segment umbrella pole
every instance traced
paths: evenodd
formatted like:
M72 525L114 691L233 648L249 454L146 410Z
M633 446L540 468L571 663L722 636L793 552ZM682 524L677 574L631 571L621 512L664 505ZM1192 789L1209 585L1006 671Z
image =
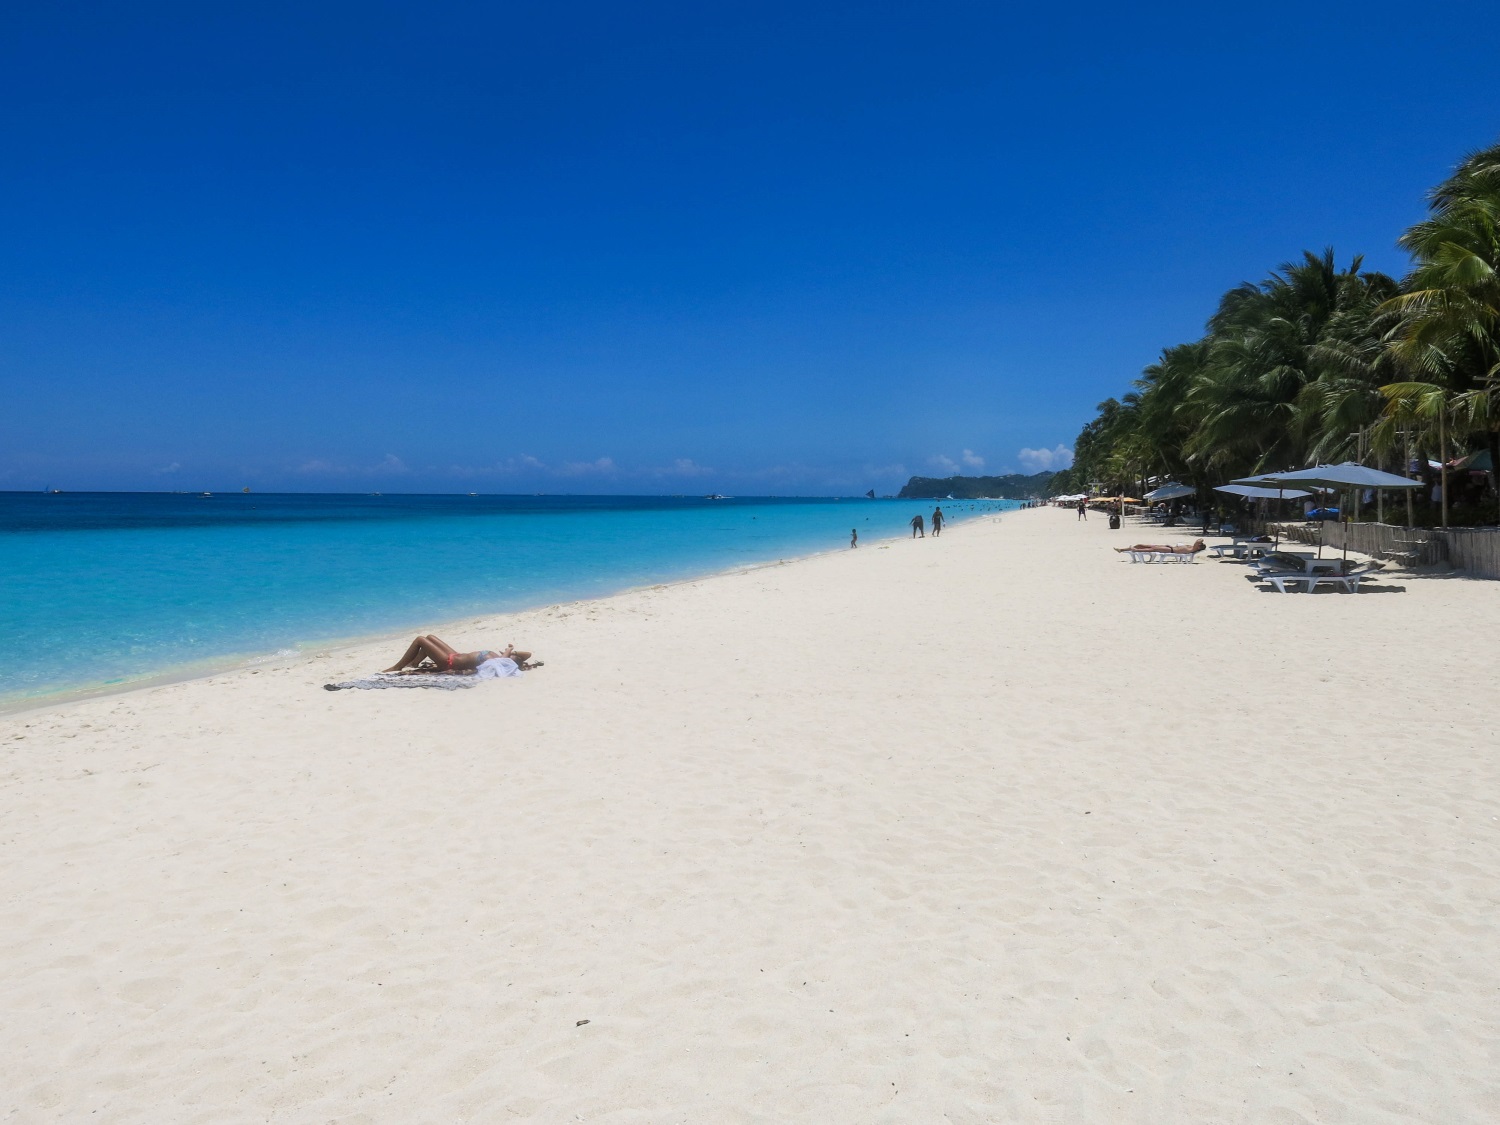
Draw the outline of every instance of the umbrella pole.
M1343 557L1342 570L1347 571L1347 564L1348 542L1350 527L1349 523L1346 519L1343 523ZM1341 518L1345 510L1341 507ZM1353 494L1357 497L1359 493Z

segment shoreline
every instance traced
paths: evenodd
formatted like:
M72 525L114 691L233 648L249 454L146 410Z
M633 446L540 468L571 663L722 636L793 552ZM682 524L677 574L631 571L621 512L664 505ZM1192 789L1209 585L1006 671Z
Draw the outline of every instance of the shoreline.
M319 658L336 656L386 643L399 648L409 641L408 633L387 629L366 634L296 642L294 647L265 652L208 657L117 683L108 681L55 690L33 696L0 696L0 718L70 707L87 702L179 684L199 682L258 669L290 669ZM453 617L426 627L428 632L460 632L469 627L482 627L545 610L565 608L597 603L644 590L659 589L795 563L841 553L841 549L831 548L814 552L683 576L666 582L627 586L597 595L564 602L538 603L514 609ZM991 519L1000 520L1009 510L973 516L952 523L951 528ZM872 547L904 539L895 535L868 541Z

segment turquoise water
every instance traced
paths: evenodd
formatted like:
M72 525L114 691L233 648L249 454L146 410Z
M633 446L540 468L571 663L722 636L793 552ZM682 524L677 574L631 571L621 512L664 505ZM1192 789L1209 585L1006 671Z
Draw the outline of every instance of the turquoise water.
M932 502L764 498L367 496L0 493L0 633L14 656L0 666L0 703L13 704L55 692L121 683L358 636L436 625L444 620L586 598L743 565L847 547L851 527L868 541L906 533L912 514L931 514ZM1010 501L951 501L943 509L955 521L1016 507Z

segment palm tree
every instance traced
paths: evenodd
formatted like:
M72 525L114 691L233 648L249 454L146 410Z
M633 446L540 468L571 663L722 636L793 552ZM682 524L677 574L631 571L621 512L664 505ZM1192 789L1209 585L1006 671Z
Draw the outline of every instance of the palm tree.
M1451 391L1443 385L1416 381L1404 381L1381 386L1380 393L1388 400L1383 421L1376 429L1376 439L1385 449L1394 446L1399 426L1418 426L1419 432L1435 435L1441 467L1441 526L1446 528L1449 523L1448 442L1452 419L1455 415L1455 399Z
M1483 434L1493 465L1500 469L1500 144L1468 155L1449 178L1430 193L1430 217L1402 235L1399 242L1416 260L1401 292L1386 304L1399 320L1391 334L1391 353L1417 378L1382 388L1394 416L1438 421L1445 433L1451 423L1459 437ZM1440 389L1445 397L1440 408L1436 403Z
M1395 293L1395 283L1383 274L1362 271L1362 257L1356 256L1346 270L1338 270L1332 247L1317 255L1305 251L1301 261L1285 263L1260 284L1245 283L1226 294L1210 323L1210 358L1188 396L1196 417L1196 430L1188 445L1188 456L1217 469L1251 472L1333 453L1352 431L1380 416L1374 373L1380 347L1374 324L1382 303Z
M1338 310L1328 320L1308 355L1317 376L1299 392L1295 408L1298 432L1306 444L1307 459L1317 463L1363 458L1362 435L1380 419L1386 403L1378 388L1403 374L1385 339L1394 316L1383 307L1398 291L1397 283L1387 275L1373 271L1360 274L1358 258L1342 279L1343 291Z

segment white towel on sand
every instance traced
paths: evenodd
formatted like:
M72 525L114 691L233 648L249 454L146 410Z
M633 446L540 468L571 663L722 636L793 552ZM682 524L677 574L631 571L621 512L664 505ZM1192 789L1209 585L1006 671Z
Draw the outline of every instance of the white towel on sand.
M473 679L504 678L521 677L523 674L516 662L509 658L496 656L483 661L475 670Z

